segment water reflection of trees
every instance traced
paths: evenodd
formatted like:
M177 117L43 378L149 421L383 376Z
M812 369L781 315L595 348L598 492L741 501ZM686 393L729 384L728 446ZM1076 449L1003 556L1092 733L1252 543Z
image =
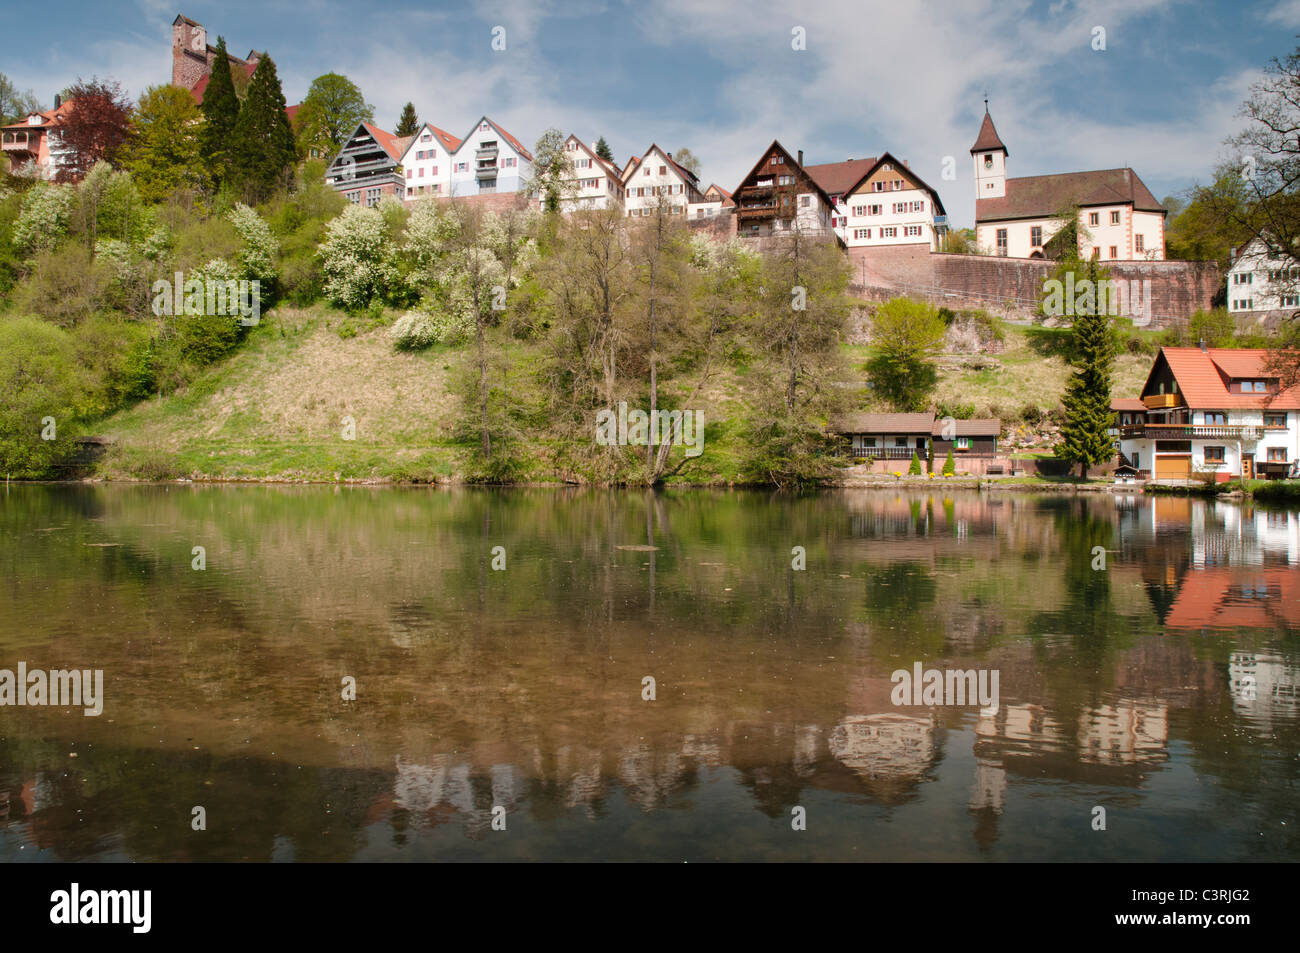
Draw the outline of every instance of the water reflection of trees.
M0 745L0 779L12 824L65 857L270 858L287 845L298 860L354 857L377 825L400 847L447 826L482 837L496 802L551 824L576 811L598 820L622 803L650 815L699 802L722 772L732 772L752 807L775 822L817 790L897 812L916 802L958 738L976 756L969 781L972 838L989 849L997 842L1008 785L1046 777L1133 793L1167 761L1173 739L1188 741L1199 766L1250 802L1262 784L1295 785L1296 767L1220 743L1223 731L1266 718L1225 691L1233 643L1163 638L1160 614L1146 596L1153 579L1168 582L1174 598L1207 572L1173 514L1092 499L1000 498L974 494L827 494L796 498L747 493L467 492L231 488L27 489L6 499L0 553L12 584L0 593L0 618L25 622L5 643L8 656L105 667L116 723L29 711L23 728ZM888 702L889 671L915 662L1001 669L1004 711L981 731L972 712L901 712ZM1271 744L1295 743L1295 713L1267 708ZM1260 637L1248 650L1293 665L1296 647ZM340 675L356 674L362 695L354 706L338 704ZM190 805L208 806L209 838L189 836ZM207 547L209 571L190 570L191 545ZM491 546L507 547L508 570L490 571ZM659 700L641 701L640 678L656 676ZM808 570L791 570L793 545L807 548ZM1096 545L1108 549L1109 571L1090 568ZM1212 518L1209 530L1263 540ZM69 741L89 742L68 772Z

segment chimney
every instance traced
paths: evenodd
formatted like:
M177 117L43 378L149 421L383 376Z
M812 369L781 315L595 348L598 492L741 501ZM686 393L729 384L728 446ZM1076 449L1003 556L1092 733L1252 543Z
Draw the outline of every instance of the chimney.
M1198 346L1203 353L1208 353L1208 349L1206 343L1202 337L1198 342Z
M61 95L57 93L54 95L53 106L54 110L58 110L61 105Z
M803 151L800 149L797 154L797 162L800 167L804 166L803 165Z
M904 159L903 163L905 167L906 168L910 169L910 160L909 160Z

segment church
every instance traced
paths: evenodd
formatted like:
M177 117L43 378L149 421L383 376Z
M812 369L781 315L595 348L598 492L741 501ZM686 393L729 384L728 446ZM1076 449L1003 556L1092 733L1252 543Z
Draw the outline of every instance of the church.
M997 132L987 107L977 138L971 149L976 193L976 241L983 252L1001 257L1022 258L1058 257L1046 245L1060 228L1060 214L1077 207L1079 216L1078 241L1080 255L1106 261L1165 260L1165 210L1132 168L1124 168L1009 178L1007 172L1008 150Z

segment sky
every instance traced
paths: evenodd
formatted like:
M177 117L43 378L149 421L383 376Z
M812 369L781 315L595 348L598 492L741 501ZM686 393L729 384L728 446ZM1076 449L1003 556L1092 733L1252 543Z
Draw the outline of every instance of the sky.
M733 190L774 138L810 164L893 153L938 191L954 228L974 223L973 167L969 153L984 111L984 97L1009 153L1009 176L1132 166L1158 199L1208 180L1215 165L1231 156L1222 142L1241 126L1237 110L1272 57L1283 58L1300 44L1300 0L1101 0L1094 2L1007 0L786 0L516 0L393 2L386 0L119 0L0 0L0 72L50 106L55 92L80 78L114 78L134 98L148 86L171 81L171 21L180 13L207 26L210 42L222 34L235 56L256 48L273 56L289 103L299 102L314 77L333 70L359 84L381 127L393 129L403 104L412 100L420 117L460 137L485 113L530 147L547 127L610 143L620 164L656 143L669 152L687 146L701 162L701 179ZM505 50L492 49L495 27L504 27ZM954 157L956 180L943 179L944 159Z

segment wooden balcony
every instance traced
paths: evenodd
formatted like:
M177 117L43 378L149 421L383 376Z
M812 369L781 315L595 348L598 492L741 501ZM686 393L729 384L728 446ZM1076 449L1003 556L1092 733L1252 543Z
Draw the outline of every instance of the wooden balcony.
M1262 434L1263 428L1249 425L1201 425L1179 424L1154 424L1148 423L1119 428L1122 439L1212 439L1257 440Z
M1152 394L1142 398L1144 405L1149 409L1164 409L1177 407L1182 405L1182 399L1180 394Z
M910 460L914 452L924 462L928 455L928 450L924 448L900 447L858 447L850 449L850 455L856 459L867 458L895 460Z
M0 149L6 152L34 153L38 149L40 134L33 134L26 132L4 132L0 137Z
M738 206L737 211L737 217L740 222L766 220L777 216L778 208L776 204L764 205Z

